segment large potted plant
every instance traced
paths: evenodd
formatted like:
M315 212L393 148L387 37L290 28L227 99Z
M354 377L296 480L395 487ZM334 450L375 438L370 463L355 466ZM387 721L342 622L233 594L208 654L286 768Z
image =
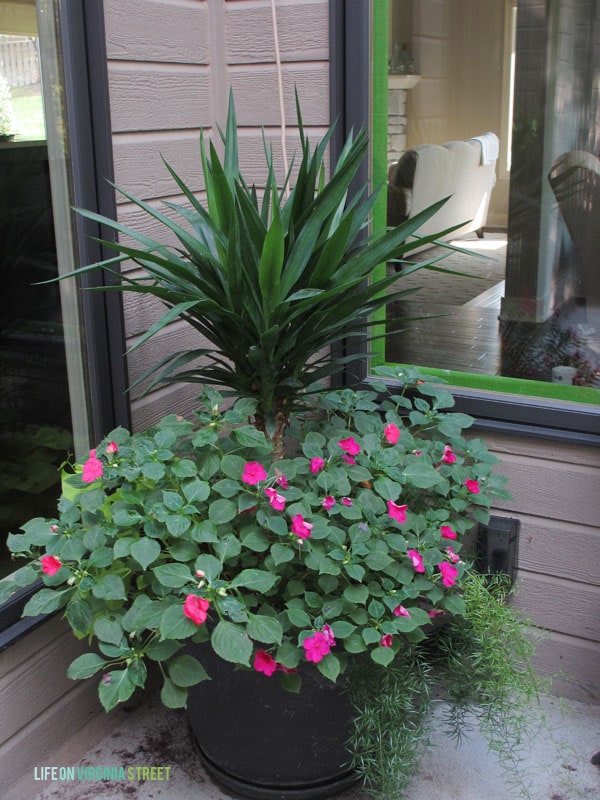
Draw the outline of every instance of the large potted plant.
M138 245L115 243L118 262L130 257L148 273L145 279L123 275L116 289L152 294L169 307L144 339L179 315L214 345L177 355L147 371L152 382L186 380L204 384L199 410L190 421L171 415L144 432L112 431L66 479L55 520L33 519L8 538L11 551L31 560L2 584L3 595L42 578L44 586L26 605L25 615L62 611L77 636L94 642L94 648L70 665L71 678L99 676L98 695L107 712L145 686L149 664L157 664L162 676L161 700L169 707L181 707L213 677L210 692L190 701L193 725L205 763L227 786L248 797L314 799L331 795L361 774L366 786L395 797L412 772L427 707L427 692L442 677L458 715L472 694L484 710L499 710L491 729L508 737L519 728L506 689L525 695L531 683L521 627L462 555L463 540L476 522L487 520L492 499L505 496L502 479L491 471L495 461L482 440L462 437L472 419L449 411L454 401L445 389L412 369L380 370L393 389L316 391L315 381L342 369L350 358L333 359L322 352L346 335L360 335L369 314L403 292L386 290L399 276L365 282L376 263L407 256L406 238L435 208L396 230L357 241L374 199L348 199L348 188L367 146L365 137L350 139L328 183L320 178L327 138L312 151L299 119L303 154L290 195L277 189L271 165L262 203L238 170L235 115L231 104L222 163L212 146L203 160L208 212L173 172L190 205L170 208L184 217L192 232L135 198L129 198L165 225L181 244L174 249L102 218ZM281 684L286 693L268 701L291 714L272 713L259 729L268 758L243 758L250 739L235 737L244 698L257 698L256 680L270 691ZM330 697L340 718L336 736L322 735ZM290 711L307 706L306 691L319 694L299 728ZM481 652L495 641L503 647L502 670ZM226 387L238 400L226 410L213 384ZM382 730L393 744L393 765L381 740ZM482 679L464 685L466 668ZM397 705L382 705L382 697L403 697ZM234 696L231 683L249 679ZM233 696L233 709L218 703ZM439 620L450 621L439 634ZM113 267L107 261L90 269ZM235 667L231 677L221 667Z

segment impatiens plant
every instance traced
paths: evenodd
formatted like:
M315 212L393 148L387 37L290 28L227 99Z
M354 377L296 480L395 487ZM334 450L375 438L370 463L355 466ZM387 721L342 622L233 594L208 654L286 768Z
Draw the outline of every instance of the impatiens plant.
M145 683L148 662L159 662L163 675L162 699L169 707L185 706L188 687L208 677L201 662L182 650L187 641L208 640L219 657L272 677L277 671L287 689L299 690L298 664L307 661L334 682L356 654L365 654L375 663L386 666L409 644L424 640L435 616L464 614L460 583L468 567L461 557L462 541L475 522L487 520L492 497L503 497L502 479L491 472L495 460L481 440L466 441L461 432L471 419L445 410L454 402L447 390L425 381L411 400L405 390L416 382L416 374L406 373L404 389L379 404L375 392L343 390L319 395L311 412L294 418L290 431L298 446L287 459L274 460L271 442L247 421L256 408L252 400L242 399L227 411L220 411L221 396L208 389L195 424L174 416L164 418L157 427L131 436L124 428L112 431L65 482L57 519L30 521L7 541L14 554L32 559L8 581L8 591L42 577L45 587L32 597L24 611L28 616L62 610L77 637L96 639L97 647L71 664L69 676L80 679L100 672L99 697L108 711Z

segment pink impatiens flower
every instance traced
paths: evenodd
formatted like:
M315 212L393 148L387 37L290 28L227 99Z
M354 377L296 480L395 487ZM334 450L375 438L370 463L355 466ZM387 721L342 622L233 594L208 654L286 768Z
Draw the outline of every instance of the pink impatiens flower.
M401 433L399 428L393 423L390 423L384 427L384 436L387 442L393 445L397 443L400 437Z
M321 504L323 508L327 511L328 511L335 505L336 501L335 497L329 495L324 498L324 499Z
M328 644L331 647L335 646L336 643L332 627L328 624L323 624L322 631L326 638Z
M253 661L253 667L255 671L260 672L268 676L273 675L277 669L277 663L273 656L266 651L262 649L256 652Z
M91 483L100 478L103 473L103 464L96 456L96 450L94 449L89 451L89 459L83 464L82 480L87 483Z
M393 614L398 617L403 616L409 618L410 618L411 614L410 613L404 606L400 605L393 609Z
M457 533L448 525L443 525L440 527L440 531L442 538L454 540L457 538Z
M456 583L456 579L458 575L458 569L453 565L445 561L438 564L438 567L442 576L442 584L447 587L451 587Z
M42 567L42 572L47 575L52 576L58 572L62 566L62 562L57 557L50 555L44 555L40 559Z
M478 481L474 479L465 479L465 485L469 492L476 494L480 493L480 487Z
M317 457L313 457L310 462L310 471L312 474L316 474L324 468L325 462L323 458Z
M352 465L356 464L356 459L352 456L345 452L342 456L343 461L344 461L348 464Z
M393 642L393 639L392 634L386 634L381 637L380 644L380 646L385 647L391 647Z
M446 547L446 552L448 555L449 559L452 564L457 564L460 560L460 556L456 553L454 551L451 546Z
M118 451L118 446L116 442L112 441L107 445L106 449L106 453L110 455L115 455Z
M267 478L267 474L263 466L257 462L246 462L242 475L242 481L250 485L254 485Z
M435 619L436 617L445 615L446 613L447 612L443 609L431 609L433 610L429 611L428 615L431 619Z
M349 437L338 441L339 446L350 456L355 456L359 454L361 450L360 446L353 437Z
M448 445L444 446L444 450L442 458L442 462L446 463L451 464L456 462L456 456L453 452L451 447Z
M285 509L286 499L282 495L278 494L274 488L265 488L265 494L269 499L270 504L273 509L278 511L282 511Z
M191 620L194 624L198 626L204 623L207 617L207 613L210 603L206 599L189 593L186 597L183 608L184 615Z
M411 561L415 571L422 574L425 570L422 557L417 550L412 549L407 551L407 555Z
M347 507L351 507L353 505L352 500L348 497L343 497L341 501L342 504Z
M306 654L306 659L311 662L316 663L320 662L331 650L327 635L320 631L315 631L312 636L305 638L302 644Z
M302 515L299 514L292 517L292 532L296 535L302 539L306 539L310 537L313 525L305 521Z
M399 505L390 500L387 501L388 512L389 516L393 519L402 524L406 522L406 517L407 505Z
M275 471L277 476L276 483L284 490L288 489L288 482L286 476L281 471L276 468Z

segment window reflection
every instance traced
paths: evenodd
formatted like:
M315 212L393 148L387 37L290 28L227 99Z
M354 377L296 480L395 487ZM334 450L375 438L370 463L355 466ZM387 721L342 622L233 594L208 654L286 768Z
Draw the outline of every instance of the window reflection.
M393 225L448 194L453 197L430 225L432 231L458 224L462 226L447 238L471 256L456 252L442 262L442 267L469 274L461 277L422 271L402 281L423 288L409 300L389 306L388 317L427 316L431 318L401 324L390 322L386 359L457 371L600 388L600 226L595 219L600 212L600 70L600 2L579 1L445 0L391 0L389 32L390 71L388 91L388 225ZM430 249L418 257L436 257L436 250Z
M13 570L3 543L8 532L17 532L23 522L31 517L53 514L60 491L59 467L73 447L64 336L59 289L56 284L41 286L35 284L56 277L58 268L52 207L48 150L45 138L35 4L0 3L0 267L4 295L0 310L0 577Z

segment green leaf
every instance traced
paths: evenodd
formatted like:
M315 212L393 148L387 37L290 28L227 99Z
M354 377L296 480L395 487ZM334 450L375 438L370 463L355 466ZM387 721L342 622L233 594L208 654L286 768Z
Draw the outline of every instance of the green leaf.
M348 653L358 653L363 652L368 648L359 634L354 634L344 640L344 647Z
M249 615L249 619L247 625L247 633L252 639L268 644L280 644L283 636L283 631L281 625L275 618L262 615Z
M453 615L464 615L466 612L465 600L459 595L455 593L447 593L444 597L438 604L447 610Z
M194 578L188 566L182 563L171 563L152 568L152 570L159 582L164 586L175 588L181 588L187 585L192 585Z
M83 636L89 633L93 621L94 615L90 605L82 599L78 599L69 603L65 611L65 615L75 634Z
M223 564L214 556L210 554L201 554L196 560L194 566L195 570L199 570L203 572L208 582L211 583L215 581L220 575L223 567Z
M94 585L92 589L92 593L97 599L114 600L126 599L127 596L124 583L119 576L112 574L107 574L98 580Z
M21 616L36 616L40 614L47 614L62 608L68 601L69 597L73 594L74 590L70 589L59 591L47 588L43 588L30 598L26 604Z
M346 588L343 593L345 598L350 602L356 604L366 604L369 597L369 591L367 587L361 584L362 585L351 585Z
M104 675L99 685L98 692L101 703L107 712L113 708L120 702L127 700L133 693L135 689L135 685L131 679L127 669L121 670L114 670Z
M198 629L194 622L185 616L183 612L183 604L176 604L166 609L162 614L159 628L161 636L161 640L190 638Z
M211 643L215 653L225 660L234 663L239 663L250 667L250 659L253 649L252 641L248 637L243 628L230 622L221 620L217 625L211 636Z
M366 645L370 644L379 643L381 638L381 634L376 629L368 627L370 628L364 628L362 632L362 638Z
M300 675L296 672L292 673L286 673L282 674L281 679L281 684L284 689L289 692L294 693L299 693L301 688L301 679Z
M317 668L324 676L332 681L335 681L339 675L341 670L341 666L337 657L331 653L328 653L322 660L317 663Z
M182 644L175 640L163 640L161 641L153 641L145 650L145 655L153 661L165 661L173 656L176 652L182 648Z
M268 448L267 440L263 432L252 426L246 426L242 427L236 428L233 431L233 435L242 447L255 448Z
M249 529L251 530L242 531L240 535L241 541L244 547L256 552L263 552L267 550L269 546L269 540L263 531L259 529Z
M161 547L158 540L145 537L135 542L131 548L131 554L145 571L153 562L157 560L161 552Z
M153 481L158 481L162 479L166 473L166 467L161 462L145 462L142 467L142 472L145 477Z
M181 687L186 687L198 684L202 681L210 679L204 667L197 659L192 656L187 654L183 654L171 660L168 668L169 672L169 676L175 685Z
M209 519L217 525L223 524L232 521L237 515L237 506L231 501L227 499L219 499L210 504L208 513Z
M161 692L161 702L168 708L185 708L187 704L188 692L187 688L182 687L175 685L171 678L165 677Z
M168 532L175 537L180 537L188 531L192 524L190 518L186 516L171 514L166 519L166 524Z
M241 490L240 484L236 481L226 478L214 484L213 488L221 497L230 498L236 496ZM254 504L256 502L253 498Z
M298 628L305 628L311 626L311 620L307 613L302 609L294 607L289 607L286 612L288 618L293 625Z
M103 615L95 619L93 625L94 632L98 639L104 642L117 645L121 645L124 633L122 623L122 618L112 615Z
M294 557L294 548L281 544L277 544L277 543L271 546L271 556L275 564L284 564L288 561L293 561Z
M270 572L262 570L252 569L243 569L231 582L231 587L242 587L250 589L254 591L263 592L267 592L274 585L278 578Z
M182 488L184 496L189 503L200 502L207 500L210 495L210 486L208 482L197 479L196 479L183 483Z
M345 639L349 637L356 630L356 626L346 621L342 620L334 621L331 625L333 633L336 638Z
M394 650L390 647L381 647L381 646L371 650L370 654L373 661L383 666L387 666L394 660L395 656Z
M74 679L84 679L90 677L100 670L105 668L107 661L97 654L93 653L86 653L75 659L69 666L67 672L67 677Z
M162 495L163 497L163 503L168 510L176 512L182 510L184 503L183 499L177 492L163 491Z

